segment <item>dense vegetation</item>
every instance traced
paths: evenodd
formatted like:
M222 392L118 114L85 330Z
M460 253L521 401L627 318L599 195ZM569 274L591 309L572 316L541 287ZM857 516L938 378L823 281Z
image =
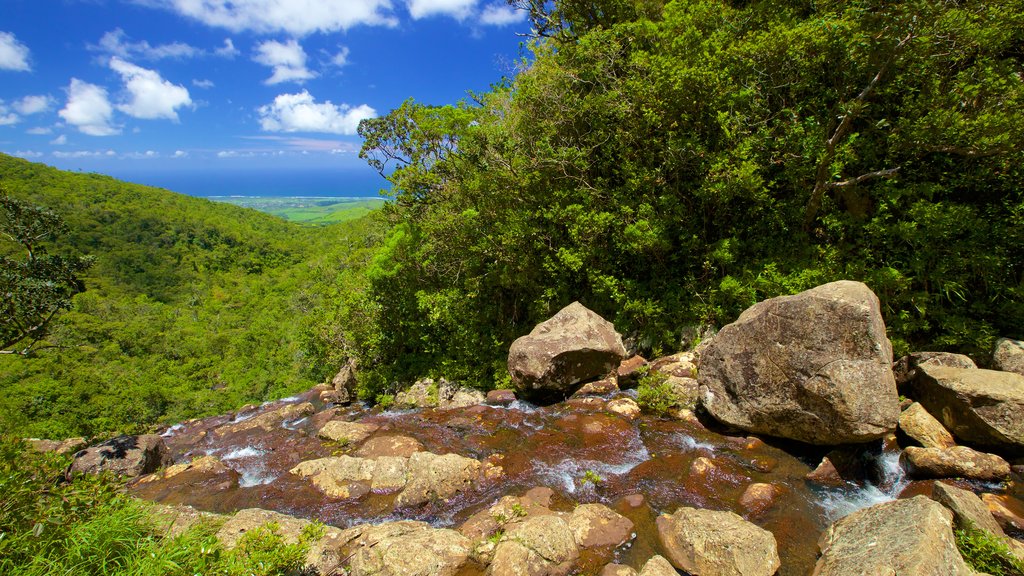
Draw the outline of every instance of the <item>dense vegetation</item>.
M996 336L1022 337L1024 328L1024 2L1012 0L810 2L693 0L629 2L606 0L523 1L534 24L533 56L514 77L456 106L429 106L412 101L360 127L364 157L392 182L396 203L388 208L391 230L367 272L365 291L339 300L319 330L333 354L357 356L364 367L364 395L383 393L393 384L432 372L487 387L507 379L504 360L510 341L576 299L610 319L648 355L676 350L702 325L721 325L758 300L842 278L864 280L879 296L897 353L914 348L961 350L983 360Z
M53 255L90 255L95 262L83 277L86 291L74 297L70 311L56 317L44 346L29 358L0 356L0 421L5 431L29 436L58 438L144 431L157 424L228 411L244 404L283 396L318 384L336 367L323 365L307 353L305 343L310 314L321 307L316 283L351 265L376 238L371 219L318 230L293 224L254 211L118 181L105 176L65 172L0 155L0 179L13 197L51 209L67 222L66 234L48 243Z

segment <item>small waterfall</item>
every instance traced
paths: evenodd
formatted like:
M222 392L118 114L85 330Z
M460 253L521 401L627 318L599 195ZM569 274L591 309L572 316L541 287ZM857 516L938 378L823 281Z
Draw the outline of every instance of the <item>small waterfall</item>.
M254 446L247 446L240 448L234 448L219 458L226 463L233 469L240 474L239 487L249 487L268 484L276 480L277 476L272 474L267 471L262 457L266 452Z
M858 510L878 504L895 500L908 484L909 480L899 461L900 452L884 452L876 455L866 454L866 465L876 471L879 483L865 482L862 486L850 483L846 487L823 489L820 494L819 503L830 521L835 521Z

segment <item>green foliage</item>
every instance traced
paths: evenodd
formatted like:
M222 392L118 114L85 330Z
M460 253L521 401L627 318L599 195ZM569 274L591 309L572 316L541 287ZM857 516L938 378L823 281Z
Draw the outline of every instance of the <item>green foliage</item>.
M587 469L581 479L582 484L589 483L596 486L604 481L599 474L593 470Z
M640 377L637 388L637 403L644 411L657 415L664 415L674 408L680 406L680 400L668 381L668 376L660 372L649 372Z
M956 545L967 564L974 570L994 576L1024 576L1024 562L1014 556L1007 543L989 532L979 529L971 523L966 526L955 530Z

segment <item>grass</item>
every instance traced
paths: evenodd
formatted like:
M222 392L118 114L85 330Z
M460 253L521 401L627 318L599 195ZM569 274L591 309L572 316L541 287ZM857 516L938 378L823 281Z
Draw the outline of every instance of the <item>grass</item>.
M290 221L311 225L328 225L357 219L381 207L385 201L378 198L305 198L283 197L218 197L214 200L254 209L274 215Z
M1006 542L990 533L979 529L970 524L954 531L957 546L964 559L971 568L979 572L983 572L993 576L1024 576L1024 562L1014 556L1010 550Z

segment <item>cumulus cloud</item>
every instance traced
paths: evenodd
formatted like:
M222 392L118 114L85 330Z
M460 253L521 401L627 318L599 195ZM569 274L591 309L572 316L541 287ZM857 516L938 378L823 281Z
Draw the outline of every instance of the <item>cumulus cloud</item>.
M116 154L113 150L82 151L73 151L69 152L57 151L53 152L53 156L59 158L87 158L110 157L116 156Z
M218 48L214 51L214 54L220 57L229 58L235 58L240 52L234 45L232 39L226 37L222 47Z
M204 55L203 50L181 42L153 46L147 40L132 41L122 29L118 28L104 34L97 45L87 45L88 50L97 51L123 58L135 58L149 60L158 60L168 58L181 59L198 57Z
M29 49L23 44L18 41L14 34L7 32L0 32L0 69L18 71L30 71L31 67L29 63Z
M317 103L312 95L306 90L296 94L282 94L276 97L273 103L263 106L258 109L262 129L269 132L313 132L351 135L356 133L359 122L364 119L376 117L376 110L364 104L354 107L344 104L335 105L329 101Z
M0 100L0 126L12 125L18 123L20 120L19 116L10 111L8 107Z
M461 20L471 15L476 5L476 0L407 0L407 7L411 16L415 19L420 19L432 16L445 15Z
M286 33L297 36L303 36L316 32L326 33L347 30L358 25L381 26L396 26L399 22L392 14L391 0L244 0L147 0L146 4L161 7L211 26L222 27L236 32L251 31L262 33Z
M346 66L348 63L348 58L350 51L348 47L343 46L339 46L339 51L330 57L330 63L335 66L340 68Z
M157 72L134 65L115 56L110 60L110 68L122 76L128 96L128 101L118 106L119 110L136 118L145 119L163 119L178 120L177 108L193 105L187 89L180 85L176 85L162 78Z
M50 144L55 145L63 145L67 144L67 136L62 134L56 138L50 141Z
M107 91L102 87L73 78L67 90L68 98L66 106L58 113L64 120L75 127L84 134L95 136L106 136L120 134L120 129L112 125L113 108L109 101Z
M306 67L306 54L302 46L293 38L286 43L275 41L266 41L258 45L253 60L258 63L272 68L274 74L263 83L270 85L291 81L300 83L317 76Z
M53 97L46 95L30 95L22 98L13 104L14 109L19 113L23 115L30 115L43 112L49 110L54 103Z
M525 20L527 15L525 11L521 10L517 10L505 4L491 4L484 7L479 20L481 24L492 26L501 27L521 22Z
M187 157L188 153L182 150L177 150L173 153L172 158L180 158Z

